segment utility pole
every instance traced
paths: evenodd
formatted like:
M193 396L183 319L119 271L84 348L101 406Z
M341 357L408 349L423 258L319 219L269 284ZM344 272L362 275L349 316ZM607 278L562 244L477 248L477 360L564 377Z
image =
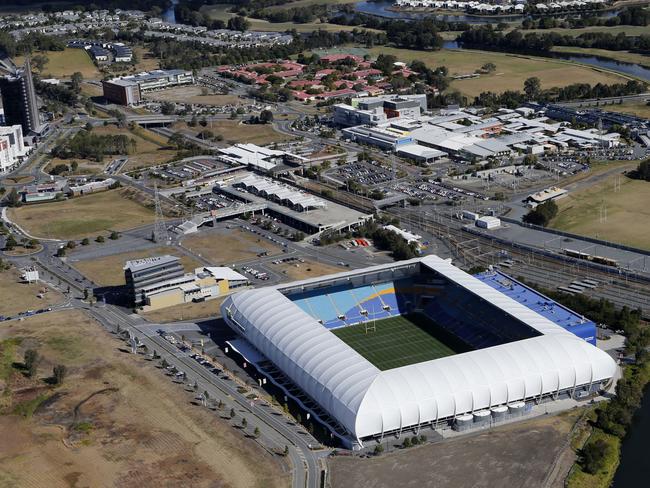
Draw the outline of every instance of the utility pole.
M159 193L157 186L157 183L154 183L154 194L155 214L154 231L153 233L154 241L158 243L162 243L166 245L170 244L170 238L168 234L163 213L162 210Z

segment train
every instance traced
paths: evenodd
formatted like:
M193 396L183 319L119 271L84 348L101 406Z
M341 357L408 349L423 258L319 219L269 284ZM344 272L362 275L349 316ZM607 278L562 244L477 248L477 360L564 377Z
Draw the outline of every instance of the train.
M593 262L599 264L607 266L616 267L620 267L617 260L601 256L588 254L580 251L569 249L563 249L564 254L570 257L574 258Z

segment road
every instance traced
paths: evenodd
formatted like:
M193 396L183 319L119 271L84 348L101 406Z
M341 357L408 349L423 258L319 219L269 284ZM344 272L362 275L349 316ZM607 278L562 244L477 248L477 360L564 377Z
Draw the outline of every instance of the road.
M282 451L286 445L289 449L288 459L293 467L293 488L320 488L321 460L330 455L327 449L312 450L312 446L318 446L318 442L301 427L263 400L252 401L245 397L248 391L241 393L237 388L239 384L228 377L212 373L192 359L189 354L180 350L156 332L162 325L148 322L143 318L117 306L100 302L94 306L83 300L85 290L95 288L96 284L83 277L78 271L53 255L58 244L46 242L43 250L29 257L8 257L18 268L36 264L40 270L41 278L69 295L64 303L52 306L52 310L69 309L83 309L96 319L110 332L114 332L118 326L145 345L149 351L156 350L164 360L187 374L187 384L199 383L199 391L207 391L212 399L223 401L227 405L234 405L239 412L238 419L246 415L250 428L259 427L261 436L256 440L270 451Z

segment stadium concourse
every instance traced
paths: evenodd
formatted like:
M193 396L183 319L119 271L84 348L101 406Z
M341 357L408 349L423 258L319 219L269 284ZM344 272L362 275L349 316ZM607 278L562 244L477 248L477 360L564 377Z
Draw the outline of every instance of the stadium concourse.
M488 274L477 279L435 255L409 260L233 294L222 303L223 320L245 340L238 340L238 349L264 372L275 370L279 375L268 374L274 382L343 441L346 447L358 449L367 441L427 427L459 426L468 422L479 423L515 416L536 403L564 398L587 398L609 387L618 367L612 358L589 342L596 334L584 320L567 320L566 313L557 314L559 324L553 321L555 306L541 295L528 295L525 286L501 274L493 281Z

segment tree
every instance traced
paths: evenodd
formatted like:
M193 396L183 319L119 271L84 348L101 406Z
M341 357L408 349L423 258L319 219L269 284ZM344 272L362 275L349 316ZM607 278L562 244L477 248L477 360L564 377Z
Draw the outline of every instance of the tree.
M260 435L260 431L259 427L255 427L253 434L254 438L258 438Z
M84 300L88 300L89 296L89 291L86 287L84 290Z
M384 449L383 445L379 444L375 446L374 450L374 454L376 455L380 455L384 450Z
M21 198L16 189L17 188L12 188L12 189L7 196L7 205L10 207L17 207L21 206L22 202L21 203Z
M402 445L403 448L408 448L412 446L411 439L407 437L406 437L403 442Z
M581 451L581 465L586 472L592 474L596 474L599 470L603 468L603 463L609 452L609 446L603 439L599 439L593 442L588 442L586 446Z
M246 428L248 424L247 425L247 420L244 416L244 418L242 418L241 424L242 428Z
M89 239L87 238L83 238L81 241L81 245L85 246L89 245Z
M49 61L49 59L44 55L38 54L34 56L33 56L30 61L32 66L37 70L42 73L43 70L45 66Z
M60 385L62 384L67 373L67 369L65 365L60 364L53 367L53 375L54 381L56 385Z
M59 258L67 256L66 255L66 248L64 247L60 247L57 249L56 256L56 257L60 257Z
M287 445L285 445L283 452L283 454L285 457L288 456L289 452L289 449Z
M234 408L231 408L230 413L229 412L230 419L232 419L236 416L236 412Z
M66 247L69 249L74 249L76 246L76 242L72 240L71 240L67 242Z
M541 83L539 78L535 77L532 77L525 80L524 85L524 91L529 101L530 100L536 100L539 96L541 92Z
M80 92L81 88L81 84L83 80L83 76L81 72L74 72L71 76L71 87L74 92L78 94Z
M243 32L249 29L251 23L244 17L239 15L229 19L227 24L227 28L231 30L235 30Z
M40 355L38 354L37 350L33 349L27 349L24 354L24 365L28 375L30 378L35 376L37 372L38 365L41 359Z
M557 215L558 209L557 204L553 200L549 200L541 204L540 204L523 217L523 221L534 225L545 226Z
M18 245L18 243L13 235L14 234L9 234L5 241L5 250L11 251L12 250Z
M260 122L261 123L265 124L270 123L273 121L273 114L270 110L266 109L261 111L259 118Z
M114 240L116 240L120 238L120 236L118 232L116 231L112 231L109 237L109 239Z
M98 243L104 243L105 241L105 240L104 236L100 235L94 240Z
M650 181L650 159L647 159L641 162L640 162L636 170L632 172L631 176L634 178L643 180Z
M175 104L171 102L166 101L161 104L161 113L164 115L171 115L175 113Z

